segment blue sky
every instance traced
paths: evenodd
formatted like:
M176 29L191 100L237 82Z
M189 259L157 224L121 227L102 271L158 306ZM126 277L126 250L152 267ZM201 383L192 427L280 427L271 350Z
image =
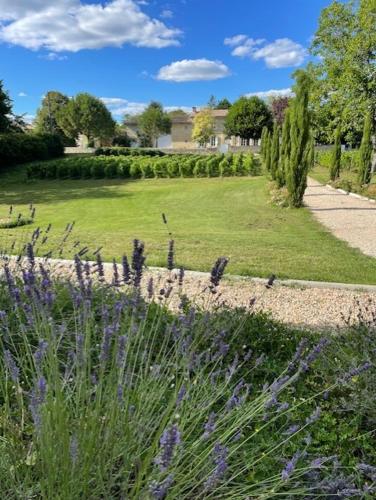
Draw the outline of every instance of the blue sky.
M58 90L70 96L85 91L104 99L116 118L120 119L124 112L136 113L151 99L160 101L167 107L188 107L205 104L211 94L233 100L241 95L289 88L292 82L291 73L309 60L306 50L315 31L321 9L330 4L331 0L269 0L262 2L250 0L96 0L0 0L0 76L13 99L15 112L33 116L44 93L49 90Z

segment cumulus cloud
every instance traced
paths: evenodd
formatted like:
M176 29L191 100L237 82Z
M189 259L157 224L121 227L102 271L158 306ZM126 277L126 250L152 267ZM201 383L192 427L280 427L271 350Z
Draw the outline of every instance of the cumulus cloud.
M18 95L18 97L27 97L27 94L24 92L19 92Z
M204 81L220 79L228 76L231 74L229 69L225 64L220 61L214 61L202 58L202 59L176 61L168 65L161 67L156 78L160 80L179 82L200 81Z
M140 47L162 48L168 46L179 45L178 38L180 30L169 28L162 22L150 17L141 10L140 4L132 0L111 0L107 2L93 3L84 3L80 0L11 0L0 0L0 41L6 42L34 50L45 49L53 53L64 51L76 52L83 49L99 49L105 47L122 47L125 43Z
M284 97L291 97L294 95L291 88L287 88L283 89L272 89L265 91L252 92L244 95L246 95L246 97L256 96L262 98L260 99L265 99L269 97L275 97L279 96Z
M233 46L232 56L243 57L249 57L254 60L264 60L267 67L272 68L277 68L298 66L303 63L306 56L306 50L302 45L287 38L278 39L273 42L267 44L265 39L253 39L240 34L231 38L226 38L224 41L225 45Z
M136 115L142 113L148 105L148 103L142 102L135 102L129 101L123 98L115 97L102 97L101 100L108 108L114 117L120 117L126 115ZM176 110L181 109L187 112L191 112L192 108L187 106L167 106L163 109L168 112Z
M160 17L165 19L169 19L173 18L173 12L171 10L167 9L166 9L161 12Z

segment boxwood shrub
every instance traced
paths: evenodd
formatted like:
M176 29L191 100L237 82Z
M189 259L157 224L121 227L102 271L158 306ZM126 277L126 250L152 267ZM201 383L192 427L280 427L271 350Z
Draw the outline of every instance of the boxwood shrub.
M155 178L202 177L237 176L256 175L260 174L260 167L258 162L251 153L245 154L237 154L187 155L180 155L176 154L159 157L124 155L114 156L100 156L69 158L59 160L30 163L27 168L27 178L51 179L110 178Z
M160 150L154 149L146 149L126 147L101 147L96 149L95 154L97 156L152 156L150 157L157 156L163 156L166 154Z
M59 136L50 134L33 134L14 133L10 134L0 134L0 169L17 164L29 162L36 160L46 160L64 155L64 146Z

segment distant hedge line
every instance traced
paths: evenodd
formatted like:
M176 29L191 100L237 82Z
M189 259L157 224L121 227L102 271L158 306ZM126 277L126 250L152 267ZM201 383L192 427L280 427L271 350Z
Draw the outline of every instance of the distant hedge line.
M100 156L72 158L30 164L27 168L27 178L50 179L131 178L162 178L185 177L207 177L256 175L260 174L260 164L251 153L240 154L214 154L205 156L199 155L171 155L158 158L154 157Z
M341 155L341 169L346 170L356 170L358 167L358 150L354 150L350 151L343 151ZM328 149L321 151L317 151L315 155L315 162L320 165L330 168L332 155L332 149Z
M95 154L97 156L146 156L153 157L157 156L160 157L165 155L165 152L155 149L145 149L125 147L101 147L96 149Z
M31 134L15 133L13 134L0 134L0 168L22 163L30 162L36 160L45 160L58 157L64 155L64 146L59 136L48 134Z

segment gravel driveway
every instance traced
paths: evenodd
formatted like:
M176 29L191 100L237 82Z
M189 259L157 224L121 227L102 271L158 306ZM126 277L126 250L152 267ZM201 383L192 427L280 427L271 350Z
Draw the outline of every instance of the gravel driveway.
M337 237L345 241L352 247L358 248L365 254L376 258L376 203L369 202L349 195L343 194L333 189L329 188L310 178L309 178L304 200L305 204L313 213L315 217Z

